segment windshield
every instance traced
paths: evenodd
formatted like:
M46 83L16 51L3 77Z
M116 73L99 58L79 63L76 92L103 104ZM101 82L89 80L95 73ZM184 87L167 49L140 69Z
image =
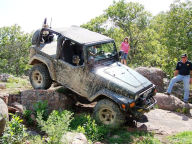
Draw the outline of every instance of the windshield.
M88 47L88 60L93 59L95 60L93 61L97 61L113 57L117 54L117 52L115 48L114 43L106 43L104 44L96 45Z

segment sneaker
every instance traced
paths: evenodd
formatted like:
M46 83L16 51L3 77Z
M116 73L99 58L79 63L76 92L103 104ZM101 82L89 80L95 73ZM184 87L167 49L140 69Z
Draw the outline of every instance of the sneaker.
M169 95L171 94L167 92L163 92L165 93L164 94Z

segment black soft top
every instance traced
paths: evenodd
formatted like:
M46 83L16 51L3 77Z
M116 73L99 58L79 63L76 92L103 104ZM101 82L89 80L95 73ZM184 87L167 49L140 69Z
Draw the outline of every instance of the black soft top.
M100 43L111 42L115 41L114 40L108 37L98 33L88 30L87 29L76 26L72 26L68 28L63 28L53 29L49 30L52 31L54 34L56 31L56 34L61 35L69 39L82 45L92 45Z

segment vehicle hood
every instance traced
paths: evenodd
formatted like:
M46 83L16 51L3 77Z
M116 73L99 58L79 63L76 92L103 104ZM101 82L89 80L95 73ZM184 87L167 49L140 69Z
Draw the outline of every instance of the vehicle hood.
M127 66L124 65L118 62L117 62L108 66L98 67L95 71L96 75L108 81L108 83L107 85L109 89L115 89L115 91L125 91L129 93L130 94L134 95L143 89L144 89L150 85L152 85L152 83L146 78L137 72Z

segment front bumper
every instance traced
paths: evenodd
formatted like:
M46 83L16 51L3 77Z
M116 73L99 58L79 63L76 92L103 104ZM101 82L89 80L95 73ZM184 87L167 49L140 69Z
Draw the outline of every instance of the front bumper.
M157 102L157 100L153 97L152 97L148 99L145 99L143 103L145 103L145 105L141 106L137 106L137 105L134 107L137 111L142 112L142 111L146 112L153 108L154 106Z

